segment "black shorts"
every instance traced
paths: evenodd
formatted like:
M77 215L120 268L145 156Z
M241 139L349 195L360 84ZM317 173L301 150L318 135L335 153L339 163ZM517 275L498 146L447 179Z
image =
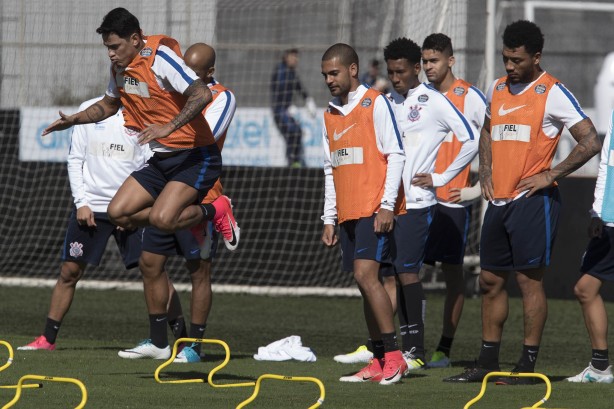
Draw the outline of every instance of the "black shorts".
M434 206L416 209L407 209L407 213L396 218L394 229L394 244L393 251L394 265L397 273L418 273L423 263L425 252L425 248L429 233L429 228L432 221L432 214Z
M438 203L434 208L433 217L426 246L425 257L425 262L429 264L438 261L443 263L459 265L463 263L467 238L471 217L472 207L452 207L443 205Z
M372 216L343 222L340 226L340 240L342 255L342 265L343 271L352 272L354 260L360 259L373 260L383 263L390 263L390 243L391 235L387 233L375 233L374 228L374 223L375 215Z
M222 165L221 155L217 144L185 150L168 157L164 157L160 154L154 154L144 167L130 174L156 199L169 181L179 181L198 190L197 204L201 202L220 176Z
M486 270L503 271L513 271L533 269L549 265L552 247L556 236L560 207L560 197L558 187L541 190L529 198L525 196L501 206L496 206L489 202L485 215L481 233L480 252L481 268Z
M127 269L133 268L138 266L138 261L141 251L141 247L142 229L130 231L124 231L120 230L110 222L107 213L93 213L97 227L89 227L86 225L79 225L76 218L76 210L73 210L70 215L62 252L62 261L70 261L97 266L99 265L108 242L110 236L114 237L122 258L123 263Z
M605 281L614 281L614 227L603 226L603 232L601 237L595 237L590 240L582 259L582 264L580 270L583 274L589 274Z
M143 239L142 250L154 254L170 256L177 255L182 256L187 260L197 260L201 258L206 259L215 257L217 250L218 234L213 228L210 222L207 225L205 239L211 244L206 246L209 250L209 255L201 255L199 244L193 234L188 230L181 230L174 233L166 233L152 226L145 227L143 230Z

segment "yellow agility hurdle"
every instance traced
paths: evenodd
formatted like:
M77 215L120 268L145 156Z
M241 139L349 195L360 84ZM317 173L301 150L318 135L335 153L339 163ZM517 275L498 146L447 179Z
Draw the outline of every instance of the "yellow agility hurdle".
M286 381L307 382L312 382L317 384L320 390L320 394L318 399L315 404L314 404L307 409L314 409L319 407L323 404L325 397L325 389L323 383L319 379L312 377L306 377L284 376L272 374L263 374L257 379L254 390L253 394L247 399L239 404L235 409L239 409L243 408L253 401L257 396L260 390L261 382L265 379L269 379Z
M173 347L171 357L156 369L154 375L156 382L161 383L183 384L184 383L205 383L204 378L199 378L175 380L163 380L159 377L161 370L173 363L173 362L177 354L178 345L181 343L217 344L222 346L225 351L225 358L223 362L210 371L206 382L211 386L217 388L241 387L254 386L256 382L248 382L225 384L217 384L213 382L213 377L216 373L227 365L230 359L230 350L227 344L223 341L215 339L182 338L180 338L175 341Z
M13 363L14 359L14 352L12 346L6 341L0 339L0 344L4 345L8 350L9 356L6 363L0 367L0 373L7 368ZM41 388L42 384L37 383L33 384L26 384L21 387L23 388ZM0 389L14 389L18 387L17 385L0 385Z
M501 372L489 372L485 377L482 382L481 390L478 395L469 401L464 407L464 409L467 409L482 398L485 393L488 381L492 377L514 377L537 378L541 379L545 382L546 386L546 393L543 398L531 406L523 408L524 409L538 408L546 402L550 398L552 389L550 381L548 377L540 373L523 373Z
M16 402L20 399L21 395L21 390L28 386L28 384L24 385L23 382L27 380L52 381L55 382L72 383L76 385L80 388L82 395L81 402L74 409L80 409L84 407L87 401L87 391L84 384L80 381L76 379L72 378L56 377L51 376L29 375L25 375L20 378L16 387L16 392L14 398L4 406L3 405L2 409L7 409L15 405Z

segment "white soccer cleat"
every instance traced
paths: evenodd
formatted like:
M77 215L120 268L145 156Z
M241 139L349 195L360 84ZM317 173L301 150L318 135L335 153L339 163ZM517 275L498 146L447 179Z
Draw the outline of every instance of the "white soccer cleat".
M412 352L414 350L412 347L412 350L408 352L408 351L403 352L403 358L407 366L403 374L404 375L408 375L412 371L416 370L425 369L425 364L423 360L413 355Z
M566 378L567 382L580 383L614 383L614 376L612 372L612 367L611 365L603 371L595 368L589 362L589 366L580 373L572 377Z
M165 360L169 359L171 355L171 351L170 346L167 345L165 348L158 348L152 343L150 339L146 339L133 348L124 350L118 352L118 356L122 358L129 359L156 359Z
M373 357L373 353L364 345L360 345L356 350L352 352L347 354L337 355L333 358L336 362L349 364L360 363L368 363Z

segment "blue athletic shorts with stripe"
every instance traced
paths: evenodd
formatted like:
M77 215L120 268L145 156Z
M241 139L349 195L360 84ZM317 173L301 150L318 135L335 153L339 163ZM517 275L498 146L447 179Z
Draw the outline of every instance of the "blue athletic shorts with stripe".
M406 214L397 216L394 228L393 254L394 266L397 274L404 273L418 273L422 266L425 253L425 248L429 233L429 228L432 221L432 216L434 205L429 207L416 209L408 209ZM383 276L389 275L389 273L382 271Z
M485 215L481 232L480 252L481 268L488 270L503 271L513 271L533 269L549 265L552 248L556 235L560 210L560 196L558 187L554 187L541 190L530 197L523 196L502 206L496 206L489 202Z
M213 229L212 223L208 222L205 231L205 240L211 244L206 246L209 250L209 254L201 255L199 243L194 236L189 230L181 230L174 233L166 233L152 226L148 226L143 229L143 239L142 250L151 253L161 255L172 256L177 255L182 256L187 260L196 260L201 258L206 259L215 257L217 251L218 233Z
M603 226L603 231L601 237L595 237L590 240L582 259L582 264L580 270L583 274L589 274L605 281L614 281L614 227Z
M113 224L109 220L107 213L94 212L94 217L97 227L89 227L86 225L79 225L76 218L76 210L73 209L70 215L62 252L62 261L70 261L97 266L99 265L107 245L110 236L113 236L121 255L123 263L127 269L137 267L141 249L142 229L130 231L124 231L120 230Z
M173 155L166 157L162 154L155 153L148 161L146 166L130 174L156 199L169 181L176 181L184 183L198 190L197 204L201 202L215 183L221 174L222 162L220 151L216 144L180 151Z
M432 264L437 261L444 263L458 265L463 263L467 238L471 217L472 207L450 207L439 203L435 205L433 213L433 220L431 224L425 252L425 263Z
M376 234L374 230L374 223L375 215L372 216L343 222L340 226L340 240L342 255L342 265L343 271L350 272L354 271L353 261L359 259L374 260L383 263L388 263L391 261L390 256L390 245L391 235L387 233L381 234Z

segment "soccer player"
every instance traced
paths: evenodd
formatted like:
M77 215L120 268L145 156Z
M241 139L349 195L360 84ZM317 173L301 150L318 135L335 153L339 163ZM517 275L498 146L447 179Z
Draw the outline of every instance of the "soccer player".
M425 259L429 264L440 261L446 285L446 296L444 305L442 334L438 346L427 365L431 367L446 367L450 365L450 352L455 334L462 312L464 301L464 284L463 263L468 229L471 221L472 201L461 202L461 190L470 187L470 163L460 173L445 185L436 188L437 203L434 208L426 249ZM466 118L477 132L481 129L486 108L485 97L476 87L454 75L452 69L455 62L451 39L444 34L436 33L427 36L422 45L422 67L430 84L437 90L445 95ZM451 132L445 138L439 149L435 165L435 173L443 173L460 151L462 144Z
M424 259L426 242L436 202L435 189L446 185L468 165L477 153L478 146L475 138L476 132L464 116L445 96L429 85L420 83L418 76L421 68L421 48L408 38L399 38L392 41L384 50L384 57L387 65L388 75L394 89L390 95L399 129L403 136L403 144L406 156L403 178L407 213L398 217L394 233L396 249L394 264L400 285L398 307L404 354L409 370L422 369L425 365L424 335L425 295L418 275ZM453 134L462 146L447 166L436 170L435 164L439 149L449 133Z
M203 220L213 220L216 230L222 232L225 241L236 247L239 235L229 199L223 195L211 204L200 204L221 173L221 154L210 129L201 113L212 98L210 90L184 62L180 55L179 44L173 39L163 35L143 36L138 19L124 8L115 8L106 15L97 31L101 35L111 61L109 85L104 99L73 115L60 114L60 118L43 131L43 135L79 124L98 122L114 114L123 104L126 127L137 131L139 144L149 143L154 153L147 166L132 174L120 188L108 207L108 213L112 222L128 230L150 224L164 231L171 232L195 226Z
M95 124L82 125L76 126L73 130L68 158L68 175L75 207L70 215L63 247L60 274L53 290L48 314L43 333L31 343L17 349L22 350L48 350L53 351L56 347L56 338L62 322L72 303L77 282L81 279L88 265L99 265L110 235L114 237L126 268L136 268L141 250L141 230L126 231L113 225L107 215L107 208L113 196L129 174L144 165L151 154L147 146L139 146L136 133L124 127L123 112L119 111L113 115ZM84 102L78 110L84 110L98 102L100 97Z
M305 100L306 107L312 116L315 116L316 105L313 98L309 97L300 80L296 72L299 60L299 50L294 48L284 51L281 62L277 64L272 75L270 88L271 92L271 100L275 124L286 141L286 155L289 166L295 168L303 167L304 163L302 144L302 130L300 124L295 118L295 109L292 103L293 97L295 93L300 94Z
M504 324L508 315L508 299L506 284L511 274L515 275L523 299L524 336L522 354L512 372L533 372L547 315L547 303L543 287L543 274L549 263L558 221L560 202L556 181L579 168L601 150L601 144L591 120L585 115L574 96L555 78L541 68L540 63L544 41L544 37L539 27L532 22L520 20L509 24L504 31L502 56L507 75L496 80L487 91L488 106L480 140L480 159L479 172L482 195L489 203L482 226L480 252L481 262L480 285L482 293L482 345L476 366L444 380L451 382L481 382L488 372L499 370L499 352ZM564 160L554 167L550 168L563 127L567 127L573 137L578 143ZM499 384L515 384L531 382L532 378L506 378L499 379Z
M321 67L325 82L333 97L324 116L323 144L324 148L325 197L322 240L326 246L333 247L338 240L334 223L339 222L343 270L353 272L364 301L365 315L370 336L374 344L374 359L364 368L353 375L340 378L341 382L376 382L385 385L399 382L407 366L398 347L390 299L378 277L379 264L388 260L391 235L394 223L394 212L405 158L400 135L397 130L390 104L382 93L362 86L358 80L359 62L355 49L346 44L339 43L330 47L323 55Z
M150 338L142 342L134 348L118 352L119 356L125 358L147 358L168 359L171 353L167 337L166 324L167 320L177 338L184 337L203 338L212 302L211 279L211 260L215 255L217 244L217 235L207 222L208 226L195 229L196 233L206 231L206 236L200 238L203 243L197 242L193 234L187 230L182 230L173 234L164 232L154 227L145 227L143 235L143 249L139 263L146 287L145 295L149 311L150 329ZM214 79L215 63L216 56L213 48L203 43L197 43L187 49L184 58L187 65L207 84L213 95L213 100L205 109L204 116L213 131L215 140L221 152L226 136L227 130L236 110L236 101L232 92ZM185 331L185 323L179 298L165 271L165 265L169 255L184 255L191 278L192 286L189 334ZM201 343L195 343L183 347L174 362L187 363L200 361ZM222 194L222 187L219 180L209 192L203 202L210 203Z
M591 211L592 216L588 231L590 239L582 260L582 265L580 270L582 274L575 286L574 292L581 306L586 327L590 338L592 349L592 358L587 368L577 375L567 378L567 381L577 383L614 383L614 378L609 360L609 355L607 339L608 325L608 319L603 300L599 292L603 281L613 281L614 265L614 196L611 188L613 175L611 168L612 162L611 154L614 149L614 139L612 139L613 121L611 116L608 130L603 143L597 180L594 195L594 201Z

